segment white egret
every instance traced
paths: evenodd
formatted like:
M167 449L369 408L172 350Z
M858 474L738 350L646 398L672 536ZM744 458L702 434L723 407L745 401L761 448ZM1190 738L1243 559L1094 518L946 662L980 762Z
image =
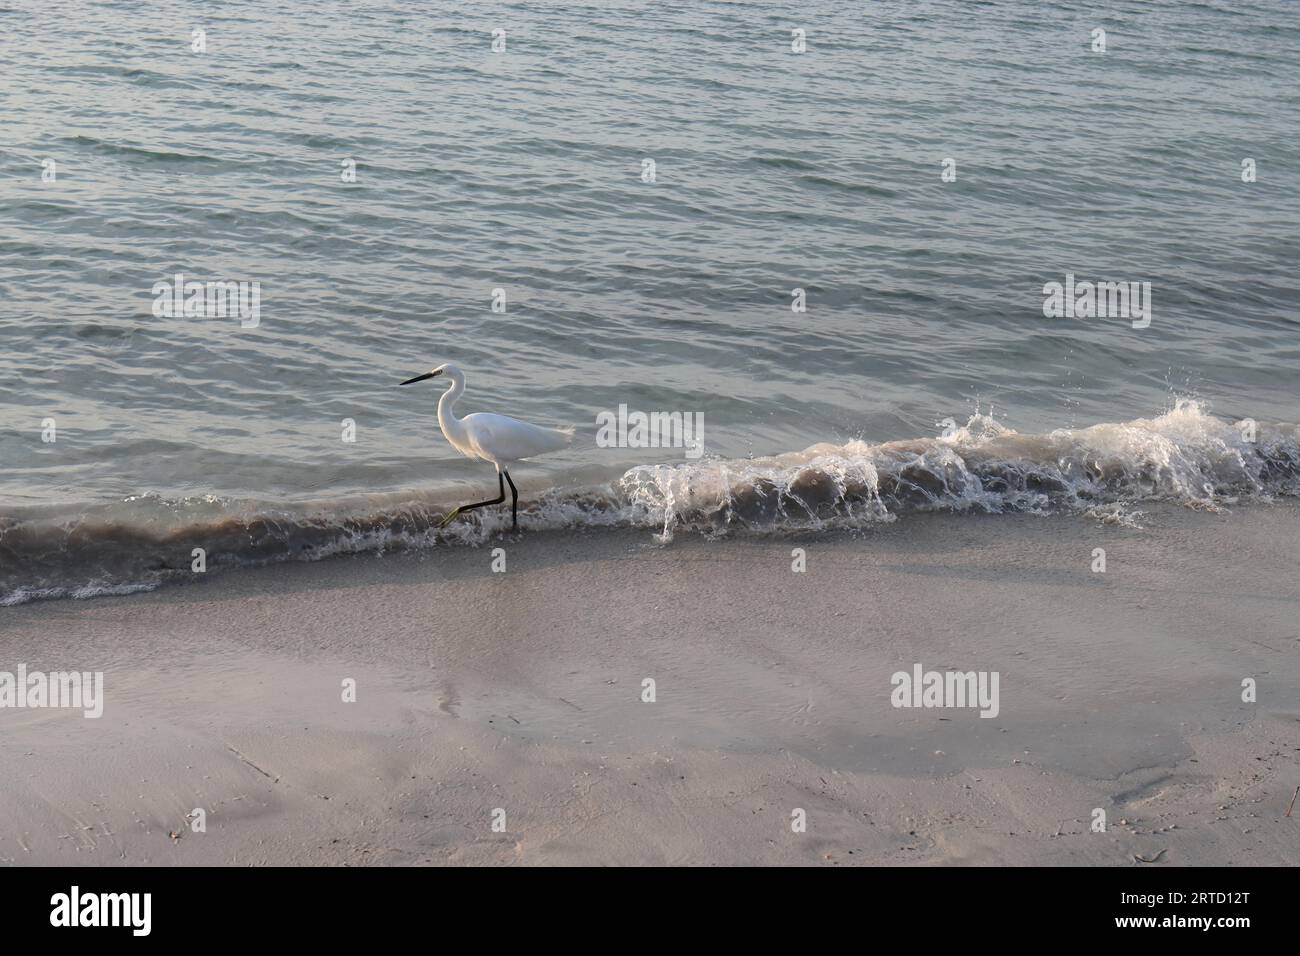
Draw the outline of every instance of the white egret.
M559 429L541 427L509 417L490 413L474 413L458 419L454 413L454 406L464 392L465 384L464 374L453 364L447 363L399 384L406 386L444 374L451 383L438 402L438 421L444 436L455 449L468 458L488 461L496 465L500 495L495 499L463 505L450 512L443 520L440 527L445 526L461 512L503 502L505 498L505 483L509 482L512 495L512 527L517 530L517 511L518 493L507 468L518 461L561 449L571 443L574 435L573 428Z

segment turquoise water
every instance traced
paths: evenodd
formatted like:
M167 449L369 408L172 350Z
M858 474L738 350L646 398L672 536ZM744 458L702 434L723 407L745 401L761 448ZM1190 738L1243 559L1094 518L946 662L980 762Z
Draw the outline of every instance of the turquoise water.
M1023 434L1157 417L1185 396L1219 418L1295 423L1300 324L1299 21L1294 3L1112 3L1101 12L1055 3L471 3L318 5L73 3L0 10L0 512L70 524L93 512L109 523L345 500L374 514L406 495L474 496L494 483L490 469L458 457L436 430L434 386L395 387L399 381L453 359L470 382L460 411L494 411L578 429L573 448L517 472L527 493L613 480L635 465L684 459L680 452L597 447L595 416L618 407L702 414L709 461L783 454L813 445L931 438L980 411ZM1151 283L1152 322L1044 317L1043 285L1066 278ZM178 272L194 279L259 282L260 320L155 315L153 287ZM791 311L793 288L805 289L807 312ZM806 52L792 52L792 29L806 30ZM1242 182L1242 160L1256 161L1257 182ZM1106 30L1106 52L1092 51L1094 29ZM192 51L192 29L204 29L205 52ZM493 312L493 289L505 290L505 312Z

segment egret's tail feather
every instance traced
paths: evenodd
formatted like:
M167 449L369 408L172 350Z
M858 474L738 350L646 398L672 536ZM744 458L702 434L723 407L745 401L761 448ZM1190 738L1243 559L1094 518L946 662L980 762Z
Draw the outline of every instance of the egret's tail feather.
M570 426L562 428L556 427L529 426L532 430L529 437L527 453L518 457L526 459L541 454L557 451L567 447L572 444L575 433L574 427Z
M539 429L542 433L543 446L538 453L560 450L571 445L575 436L575 426L571 426Z

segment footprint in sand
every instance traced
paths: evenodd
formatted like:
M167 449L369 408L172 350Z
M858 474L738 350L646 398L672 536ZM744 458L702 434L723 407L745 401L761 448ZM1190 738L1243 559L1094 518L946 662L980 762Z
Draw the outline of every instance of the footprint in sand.
M455 718L459 718L459 714L455 711L461 704L461 700L453 687L448 687L444 695L439 702L439 709L443 712Z

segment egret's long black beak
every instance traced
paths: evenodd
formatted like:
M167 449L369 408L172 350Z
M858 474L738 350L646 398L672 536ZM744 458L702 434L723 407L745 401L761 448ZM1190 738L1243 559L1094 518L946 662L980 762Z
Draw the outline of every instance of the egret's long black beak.
M407 385L426 380L435 376L438 373L430 372L415 377L399 383L401 385Z

